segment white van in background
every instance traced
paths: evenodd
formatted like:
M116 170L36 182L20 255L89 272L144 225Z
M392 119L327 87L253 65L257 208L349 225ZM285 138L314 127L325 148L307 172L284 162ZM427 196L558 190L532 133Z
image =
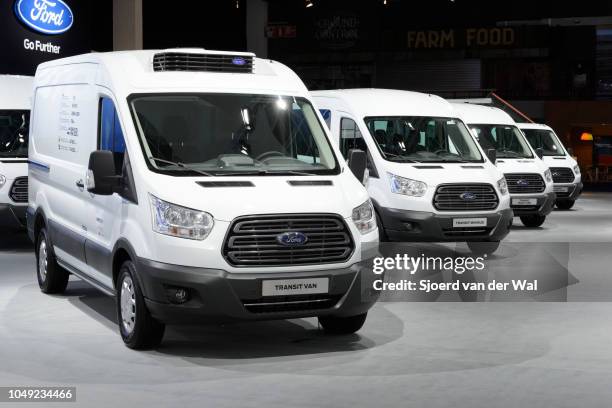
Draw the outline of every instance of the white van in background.
M28 131L33 78L25 76L0 75L0 233L8 229L16 229L25 228L26 218L28 179Z
M556 206L560 209L568 210L574 206L575 202L582 192L583 186L580 169L577 162L563 145L551 127L543 124L527 123L519 123L518 125L525 135L528 141L534 149L542 149L544 162L548 165L551 171L554 184L554 190L556 194Z
M475 251L493 252L508 233L513 217L504 176L487 157L448 101L436 96L406 91L375 89L352 89L310 92L331 129L335 142L346 157L351 148L367 151L369 176L366 185L378 215L381 240L399 241L466 242Z
M36 246L38 282L43 293L57 293L65 290L70 272L116 298L120 333L129 348L153 347L162 340L165 323L279 319L317 316L321 325L328 333L351 333L360 329L379 293L372 290L373 274L370 259L378 254L378 234L374 211L366 190L352 172L363 178L366 156L354 153L355 160L347 165L328 138L322 118L312 104L305 86L293 71L278 62L255 58L254 54L192 49L88 54L44 63L37 67L30 139L30 178L28 231Z
M470 129L484 150L496 149L496 165L504 173L511 199L511 206L515 216L519 217L524 225L528 227L537 227L541 226L554 207L555 197L551 172L541 158L542 151L532 149L522 133L508 114L498 108L465 103L452 103L455 109Z

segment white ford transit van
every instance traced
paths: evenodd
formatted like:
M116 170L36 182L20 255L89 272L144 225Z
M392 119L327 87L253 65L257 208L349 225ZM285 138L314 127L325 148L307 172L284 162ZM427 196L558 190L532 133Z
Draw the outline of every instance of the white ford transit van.
M28 230L36 246L38 280L43 293L63 292L71 273L116 298L121 337L129 347L140 348L159 344L166 323L279 319L318 316L323 329L332 333L349 333L360 329L377 296L369 280L374 281L369 260L378 253L378 234L374 211L366 190L351 170L358 174L357 166L348 167L329 140L321 117L313 106L303 83L289 68L277 62L255 58L254 54L186 49L89 54L43 63L37 68L31 128ZM365 172L365 156L356 154L356 162Z
M28 180L28 131L30 111L33 77L0 75L0 233L8 229L21 229L25 227L26 219Z
M560 209L570 210L582 192L583 186L579 165L563 145L553 130L548 126L543 124L525 123L519 123L518 125L525 135L531 146L535 149L542 149L544 162L548 165L551 171L554 184L554 190L556 194L556 206Z
M346 155L351 148L367 151L369 176L366 185L378 216L381 240L402 241L467 242L471 249L481 251L484 246L491 253L508 233L513 217L504 176L486 156L449 102L437 96L405 91L376 89L353 89L310 92L329 125L336 144L340 146L342 153Z
M548 167L541 159L542 151L532 149L522 133L508 114L498 108L465 103L452 103L460 116L471 130L484 150L495 149L496 153L496 165L504 173L511 198L511 206L515 216L519 217L524 225L528 227L537 227L541 226L554 207L555 197L551 172Z

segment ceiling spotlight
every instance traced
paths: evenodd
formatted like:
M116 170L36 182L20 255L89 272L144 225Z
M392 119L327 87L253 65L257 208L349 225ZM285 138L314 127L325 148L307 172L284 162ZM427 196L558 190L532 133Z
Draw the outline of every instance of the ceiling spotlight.
M240 5L239 0L236 0L235 5L236 9L239 9Z
M387 5L387 0L383 0L383 5Z
M313 4L312 0L306 0L305 3L306 3L305 6L307 8L309 8L313 6Z

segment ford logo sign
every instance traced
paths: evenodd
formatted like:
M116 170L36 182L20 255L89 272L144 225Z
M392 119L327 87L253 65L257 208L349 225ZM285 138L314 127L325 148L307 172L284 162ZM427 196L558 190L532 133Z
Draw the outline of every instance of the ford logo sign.
M232 63L233 65L242 66L246 64L246 60L244 58L240 57L236 57L232 59Z
M467 201L471 201L476 199L476 195L474 193L470 192L465 192L460 195L460 197L461 199Z
M516 184L519 186L527 186L529 185L529 181L524 179L520 179L516 181Z
M21 22L31 29L40 33L53 35L64 33L70 29L74 20L73 13L67 4L61 0L16 0L14 10L17 17Z
M287 232L277 236L276 239L278 243L284 246L299 246L304 245L308 241L308 237L304 234L300 232Z

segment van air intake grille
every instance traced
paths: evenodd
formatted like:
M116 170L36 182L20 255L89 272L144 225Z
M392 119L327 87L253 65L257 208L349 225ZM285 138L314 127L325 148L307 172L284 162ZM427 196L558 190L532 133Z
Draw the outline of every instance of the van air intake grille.
M434 196L433 204L436 209L440 211L476 211L493 210L497 208L499 201L498 197L492 185L488 184L446 184L438 186Z
M347 261L354 251L354 244L350 231L344 221L340 216L328 214L278 214L274 215L259 215L240 217L234 220L225 239L223 254L226 259L232 266L249 267L322 264L341 263ZM286 232L300 232L308 238L304 244L295 246L286 246L280 243L278 237Z
M505 175L509 192L513 194L542 193L545 189L545 182L539 174L529 174L507 173Z
M28 177L19 177L15 179L12 185L9 193L9 197L16 203L26 203L28 200Z
M551 167L550 170L552 174L554 184L555 183L573 183L575 177L572 169L568 168Z
M208 72L239 73L253 73L253 57L249 56L214 54L182 53L170 52L155 54L153 61L153 67L155 72L177 71L186 71L195 72L199 71Z

